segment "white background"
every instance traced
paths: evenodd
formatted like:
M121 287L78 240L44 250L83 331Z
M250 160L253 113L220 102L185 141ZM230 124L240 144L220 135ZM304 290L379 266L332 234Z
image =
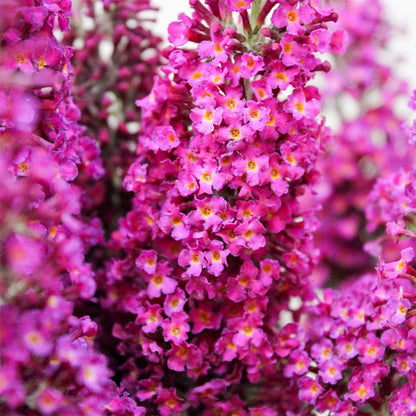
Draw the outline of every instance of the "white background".
M416 0L382 0L385 8L385 16L395 25L397 32L392 39L389 46L391 51L392 59L391 66L396 67L402 77L409 82L411 89L416 89ZM170 22L177 19L178 13L185 12L189 15L190 10L188 0L153 0L152 3L160 9L156 16L158 21L157 28L158 33L163 39L167 39L167 27ZM392 56L402 56L402 58L398 63L396 58Z

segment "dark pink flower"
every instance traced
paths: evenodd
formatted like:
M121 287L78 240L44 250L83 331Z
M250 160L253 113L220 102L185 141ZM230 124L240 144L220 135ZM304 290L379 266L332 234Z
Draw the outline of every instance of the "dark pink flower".
M297 4L292 5L288 3L281 3L277 9L274 12L271 19L272 23L278 28L285 27L287 28L287 33L295 35L301 35L305 30L303 24L307 24L311 22L314 16L314 13L311 7L307 4L301 4L298 9Z
M305 95L302 89L295 89L293 93L289 96L288 100L284 103L284 110L291 113L296 120L299 120L304 117L307 118L312 118L316 117L319 113L320 109L320 105L318 101L314 99L310 101L306 101Z
M138 268L145 271L148 274L152 274L156 271L157 265L157 253L153 250L143 250L137 259L135 263Z
M249 9L253 0L226 0L226 5L228 10L233 11L241 12L241 11Z
M342 379L342 370L344 370L345 366L341 361L335 359L331 359L326 361L320 365L319 375L324 383L332 384L336 384L338 380Z
M165 320L162 324L163 332L163 336L165 341L171 341L175 345L179 346L182 342L186 341L188 337L187 333L189 332L190 328L187 322L188 320L188 315L184 312L176 312L171 315L169 319Z
M221 122L222 118L223 109L220 107L215 108L210 106L206 108L194 108L191 113L190 117L193 122L193 127L199 132L203 134L209 134L214 130L214 126L218 126Z
M289 356L289 362L284 369L284 373L286 377L291 377L295 374L298 375L302 375L308 372L308 368L311 362L310 358L306 352L301 350L297 350L292 352Z
M323 387L319 383L318 381L306 376L303 377L298 380L299 388L299 399L305 402L310 404L314 404L323 391Z
M163 264L160 264L156 270L152 275L147 287L147 293L150 298L155 298L160 297L162 293L167 294L173 293L177 285L177 281L168 276L170 269Z
M374 383L369 376L362 375L357 373L355 375L354 372L348 384L348 388L351 393L345 394L345 398L350 399L356 402L363 402L375 395L374 387Z
M36 404L40 411L48 415L53 413L57 411L61 407L62 403L63 397L62 393L52 387L47 387L43 389L36 399Z
M17 274L28 275L35 272L40 265L42 264L45 253L45 247L41 242L35 239L21 235L16 234L8 240L6 247L6 253L9 265L14 269Z
M241 55L236 63L239 65L240 73L243 78L250 78L256 75L256 74L264 69L264 63L262 57L258 55L253 55L255 54L251 53L246 53Z

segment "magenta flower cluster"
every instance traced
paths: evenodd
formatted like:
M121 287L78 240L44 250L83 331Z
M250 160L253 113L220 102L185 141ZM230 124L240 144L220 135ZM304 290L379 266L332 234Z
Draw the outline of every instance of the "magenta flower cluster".
M104 244L101 221L90 209L94 197L89 184L100 180L103 170L97 141L83 134L86 128L77 123L81 113L71 97L72 80L71 48L61 45L54 33L69 30L70 2L27 1L22 4L6 0L2 4L0 43L1 82L0 87L0 268L1 280L0 363L0 412L5 415L29 414L34 415L102 415L106 406L115 414L125 414L133 410L138 414L140 408L120 390L112 380L107 358L93 346L98 324L78 309L78 303L93 300L97 289L93 266L85 259L90 247ZM123 411L117 412L118 402L124 403Z
M374 262L369 254L362 249L364 244L372 238L371 233L382 223L365 215L374 208L367 198L381 174L396 174L402 169L411 169L414 164L415 150L408 142L408 135L403 116L396 110L398 102L408 100L409 93L403 81L394 74L388 64L382 61L377 53L384 47L391 29L383 16L383 10L379 1L336 1L336 6L341 18L336 24L348 31L349 38L348 53L338 59L346 71L334 68L327 75L328 82L324 94L325 106L341 109L336 115L339 126L333 130L335 137L328 147L328 152L318 161L318 168L323 174L323 180L319 187L323 208L319 215L321 225L316 240L321 252L321 263L318 271L319 279L342 279L374 270ZM395 241L386 245L383 255L392 261L400 256L400 250L409 243Z
M156 78L151 94L140 102L144 134L140 137L137 158L125 176L124 187L134 193L133 208L121 222L121 228L113 234L112 246L128 255L110 262L106 291L111 294L106 301L117 311L137 315L133 321L116 323L113 334L122 340L119 348L124 353L134 347L134 359L143 359L146 367L140 368L131 360L128 368L140 377L128 381L144 401L156 401L161 414L183 411L188 408L201 409L209 415L220 405L231 412L228 396L235 397L237 410L247 387L254 383L271 383L281 358L275 349L282 332L276 324L281 311L287 308L290 296L311 297L311 284L307 277L317 259L311 239L315 224L314 207L301 205L301 198L316 180L315 161L329 132L315 119L319 112L319 94L317 88L307 85L315 72L329 70L329 64L318 59L316 52L339 51L344 46L345 32L329 32L326 23L337 19L332 9L285 3L276 8L274 2L267 2L249 22L246 2L204 6L194 1L194 19L183 15L169 27L169 39L175 46L166 52L169 63L161 68L164 76ZM255 401L250 411L274 411L278 397L257 406ZM238 12L244 24L242 29L233 23L233 12ZM275 30L261 27L269 13ZM175 373L182 372L185 385L177 387ZM198 43L195 49L184 48L189 40Z
M87 133L96 138L100 146L105 173L104 177L93 186L96 196L95 209L100 211L100 216L103 220L106 234L117 227L117 221L125 212L126 193L122 191L122 181L129 167L133 163L141 112L135 104L135 100L148 94L151 88L156 69L160 62L159 45L160 39L143 27L144 18L142 13L150 9L149 0L129 1L128 8L124 1L98 1L84 0L74 5L72 15L72 30L65 33L65 41L74 47L73 56L71 61L74 69L73 96L81 112L80 122L87 127Z
M389 30L379 0L190 0L192 16L182 14L168 27L169 46L161 52L142 11L155 11L148 0L108 1L4 0L0 8L0 413L6 415L115 416L301 416L321 414L335 416L371 415L409 416L416 415L416 217L415 124L409 125L395 104L406 97L412 110L416 110L416 98L377 53L385 45Z

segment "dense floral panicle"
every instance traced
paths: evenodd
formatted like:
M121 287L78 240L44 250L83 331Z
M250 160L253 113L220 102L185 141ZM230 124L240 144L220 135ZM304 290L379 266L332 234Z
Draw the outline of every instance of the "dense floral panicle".
M416 348L414 333L415 328L413 299L416 293L416 285L408 279L404 270L393 279L386 279L384 271L390 264L379 268L378 275L367 274L337 290L324 289L322 297L318 304L310 306L306 337L307 342L289 356L297 357L293 371L286 370L286 375L292 378L289 382L298 386L300 400L311 405L317 403L321 410L329 410L340 414L348 408L351 415L357 414L364 409L390 408L391 414L399 415L396 400L402 393L402 384L412 386L407 391L410 403L416 395L413 382L415 374L414 355ZM307 364L309 372L313 368L308 360L308 354L316 360L318 372L314 380L315 385L309 380L310 387L301 376L306 371L302 368ZM410 415L412 411L410 406L403 414ZM305 385L309 387L308 395L305 391ZM295 404L292 411L299 411ZM300 376L295 383L294 375ZM397 319L398 314L402 315L403 319ZM348 376L348 383L343 382Z
M65 42L74 48L72 62L74 69L74 82L73 93L74 99L81 111L81 122L86 126L88 134L94 136L100 144L105 170L105 178L99 182L102 189L97 189L97 193L102 199L95 201L105 225L108 234L116 227L118 218L127 210L128 198L121 184L128 168L134 160L137 133L140 127L140 111L135 105L136 97L147 95L150 91L157 66L160 62L158 47L161 40L144 27L145 12L154 11L150 0L133 0L127 5L125 1L99 1L83 0L73 4L71 25L73 30L65 34ZM151 141L156 146L160 146L163 151L175 146L175 140L171 141L165 131L161 129L158 140Z
M414 169L406 170L402 169L388 174L386 173L377 180L369 196L369 204L366 211L368 222L367 226L371 231L381 226L385 227L388 235L397 238L401 236L414 238L413 225L413 218L416 206L415 201L415 195L414 183L415 173Z
M0 30L0 253L1 282L0 287L0 359L2 366L0 373L0 413L5 415L26 414L46 415L55 414L86 414L105 415L105 406L122 396L112 381L106 358L95 349L93 340L98 328L89 316L79 317L80 311L76 307L81 300L92 300L97 288L91 265L85 261L89 248L103 241L100 221L90 211L94 197L88 184L101 176L102 168L96 141L84 135L84 129L78 122L80 113L71 98L71 49L60 44L53 33L67 29L71 2L39 1L13 2L4 1L1 6Z
M101 172L100 160L97 152L93 152L90 159L86 161L83 151L94 146L94 142L83 134L83 128L77 123L79 111L72 101L70 93L71 84L68 74L70 70L70 49L59 44L53 35L54 21L56 17L64 28L70 6L35 5L30 3L24 7L14 6L10 11L10 19L3 24L2 39L3 46L0 57L2 75L0 120L2 155L2 170L8 172L3 181L2 203L10 208L3 211L7 216L0 219L5 230L2 234L2 243L7 250L4 260L16 273L28 276L40 269L44 258L49 256L50 247L54 246L55 260L62 274L80 274L75 278L80 285L95 286L92 278L80 270L88 267L84 262L84 251L101 240L100 222L93 218L83 218L81 205L83 196L82 180L97 178ZM10 61L31 61L33 68L27 72L17 70ZM27 24L27 32L23 40L23 28ZM38 46L31 49L29 40ZM78 184L74 183L74 178L80 178ZM54 56L54 60L47 60L50 55ZM12 42L10 33L16 36ZM47 46L40 48L38 44Z
M397 111L397 104L407 96L407 88L404 82L394 74L390 61L384 62L380 57L380 51L384 49L391 29L383 15L384 11L380 1L357 0L351 1L338 0L333 2L339 12L340 18L336 25L348 32L348 48L346 53L336 61L340 63L339 70L335 64L332 71L326 75L324 99L324 112L329 110L336 124L334 130L335 138L326 155L318 165L323 174L321 189L323 209L320 217L324 225L317 235L322 257L320 273L324 276L341 279L344 273L346 277L353 273L359 274L371 270L374 264L369 256L363 249L363 244L371 238L370 232L374 232L381 223L378 219L369 217L373 204L367 197L379 176L388 174L397 175L399 169L409 169L414 162L414 149L409 144L403 116ZM398 255L402 247L388 243L383 253L391 259ZM370 221L366 231L365 226L366 211ZM332 112L334 108L340 109L336 113Z
M174 44L164 52L168 62L155 79L151 93L137 102L142 109L143 134L139 137L135 161L131 164L123 184L134 196L131 210L114 233L111 246L124 252L122 258L109 262L105 304L120 318L112 333L119 340L118 350L141 382L134 382L128 374L120 373L122 382L152 412L155 404L161 414L179 414L185 405L192 412L212 413L216 407L227 406L227 396L238 384L240 391L232 405L244 414L273 414L284 407L280 402L282 395L265 400L254 394L250 405L237 401L238 396L265 383L265 391L284 377L281 357L290 356L295 367L285 371L303 374L296 366L296 350L303 344L294 340L302 331L295 322L292 335L286 334L278 322L281 312L289 309L290 296L298 296L304 300L312 298L312 283L308 278L317 257L311 236L316 227L315 205L305 208L318 175L314 165L330 133L318 119L320 95L317 88L307 85L316 72L328 69L328 63L321 63L312 32L319 29L331 36L327 23L337 19L334 13L309 1L267 2L259 9L260 2L240 1L221 2L192 0L193 18L182 15L169 27L169 40ZM144 380L149 384L152 376L158 386L153 394L142 393ZM261 28L268 14L280 21L270 29ZM311 358L299 353L307 370ZM300 13L296 25L291 17L297 9ZM281 13L290 14L288 22L281 22ZM334 50L329 41L320 51ZM177 372L183 372L184 382L177 382ZM301 314L293 311L293 318L296 323ZM138 316L124 318L126 311Z

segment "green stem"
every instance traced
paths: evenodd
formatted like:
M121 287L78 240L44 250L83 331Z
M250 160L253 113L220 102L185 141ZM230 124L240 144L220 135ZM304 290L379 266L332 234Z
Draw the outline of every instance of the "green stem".
M256 21L261 9L262 9L264 1L265 0L254 0L252 4L251 11L251 19L250 17L252 27L255 27Z

